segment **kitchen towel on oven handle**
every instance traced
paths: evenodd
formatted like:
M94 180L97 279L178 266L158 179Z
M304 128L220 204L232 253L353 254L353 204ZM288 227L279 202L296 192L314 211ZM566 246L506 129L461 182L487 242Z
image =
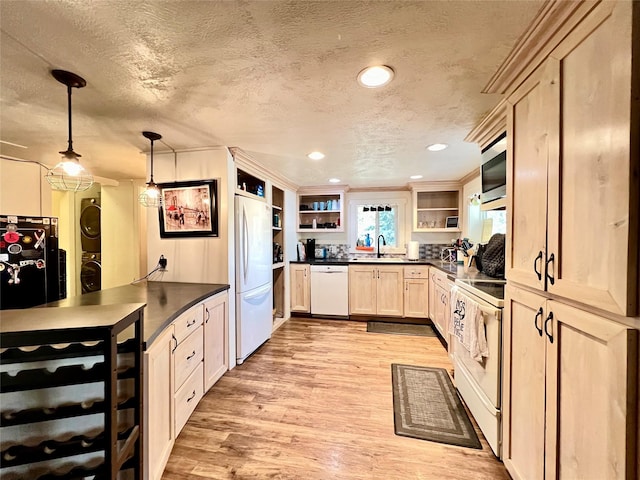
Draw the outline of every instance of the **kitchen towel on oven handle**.
M449 333L456 337L465 349L469 351L472 358L481 363L483 358L489 356L483 312L479 304L467 296L461 293L458 286L454 286L451 290L450 296L451 320L449 326Z

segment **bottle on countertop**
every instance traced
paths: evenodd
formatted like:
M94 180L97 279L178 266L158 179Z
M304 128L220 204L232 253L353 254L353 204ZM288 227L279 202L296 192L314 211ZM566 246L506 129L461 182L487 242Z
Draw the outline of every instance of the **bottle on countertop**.
M366 247L370 247L371 245L371 238L369 233L367 233L365 239L365 245Z

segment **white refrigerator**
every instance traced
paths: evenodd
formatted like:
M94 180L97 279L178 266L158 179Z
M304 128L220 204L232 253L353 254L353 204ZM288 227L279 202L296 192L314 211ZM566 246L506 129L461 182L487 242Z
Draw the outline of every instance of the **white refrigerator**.
M271 209L265 202L241 196L235 196L236 251L236 315L237 363L242 364L248 356L271 337L272 327L272 248Z

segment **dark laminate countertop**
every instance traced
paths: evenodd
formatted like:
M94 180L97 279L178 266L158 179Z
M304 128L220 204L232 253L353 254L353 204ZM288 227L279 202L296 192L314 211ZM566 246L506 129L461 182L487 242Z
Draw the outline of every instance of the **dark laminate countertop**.
M145 351L153 341L175 318L188 309L206 298L229 289L229 284L210 284L167 282L142 282L137 284L116 287L69 298L44 305L40 308L120 305L125 304L146 304L144 310L144 345ZM38 315L33 313L37 309L27 309L22 312ZM43 321L47 321L47 315L43 314L39 316Z
M358 258L338 258L312 259L304 261L291 261L290 263L317 265L354 265L361 264L384 265L427 266L433 266L447 274L448 278L453 281L457 279L484 280L496 280L495 278L487 276L473 267L469 269L465 272L462 264L452 263L434 259L422 259L415 261L400 257L396 258L390 257L385 257L381 260L360 257Z

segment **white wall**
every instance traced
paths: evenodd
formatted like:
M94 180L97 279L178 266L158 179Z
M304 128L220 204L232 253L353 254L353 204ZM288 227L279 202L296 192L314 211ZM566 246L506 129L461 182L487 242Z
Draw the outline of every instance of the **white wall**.
M48 170L35 163L29 163L0 159L0 214L9 214L23 216L53 216L51 189L44 176Z
M474 245L481 241L482 229L482 213L480 209L480 205L475 206L470 204L470 198L475 194L479 194L481 191L481 178L478 176L463 186L462 199L463 208L465 211L465 220L463 224L462 238L469 238Z
M158 183L192 180L218 179L218 237L172 238L160 238L159 217L148 211L147 220L147 272L155 268L161 255L168 259L167 271L161 275L152 277L154 280L195 283L230 283L229 258L230 246L229 228L233 228L233 219L228 216L233 214L233 203L228 196L228 163L230 155L227 149L223 147L211 150L177 153L177 160L172 153L154 155L154 180Z
M141 243L139 226L141 218L146 219L146 215L141 210L145 208L138 203L138 189L144 184L142 180L129 180L120 182L118 186L103 186L101 190L101 230L102 288L106 289L127 284L142 276L140 269Z

